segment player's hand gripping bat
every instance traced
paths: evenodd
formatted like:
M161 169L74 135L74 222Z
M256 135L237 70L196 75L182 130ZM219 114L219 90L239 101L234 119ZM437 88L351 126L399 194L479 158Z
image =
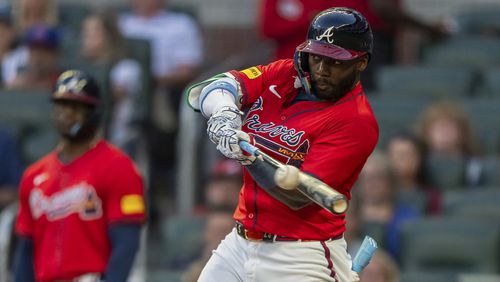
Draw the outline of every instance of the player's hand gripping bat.
M323 182L299 170L298 168L288 165L282 163L263 152L256 147L245 141L240 141L239 144L244 151L254 156L259 157L264 161L275 167L277 169L274 177L275 184L284 189L290 190L297 189L311 200L322 207L335 214L340 214L345 212L348 206L348 202L345 196Z

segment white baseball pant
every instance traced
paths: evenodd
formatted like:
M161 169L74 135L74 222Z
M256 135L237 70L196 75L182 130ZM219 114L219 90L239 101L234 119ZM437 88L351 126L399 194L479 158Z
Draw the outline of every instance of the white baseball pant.
M346 282L359 281L358 274L352 270L352 260L346 250L347 244L344 238L326 241L319 241L267 242L247 240L239 236L234 228L232 232L228 234L213 253L200 275L198 282L266 282L270 281L277 282L288 282L292 281L309 282L327 281Z

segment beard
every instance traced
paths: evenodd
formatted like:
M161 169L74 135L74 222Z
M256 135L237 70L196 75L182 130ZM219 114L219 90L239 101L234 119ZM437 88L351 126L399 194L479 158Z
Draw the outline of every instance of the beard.
M315 96L323 100L332 102L336 102L347 94L353 87L357 80L358 75L356 71L352 71L348 76L336 84L332 84L328 79L320 78L316 78L311 77L311 87Z

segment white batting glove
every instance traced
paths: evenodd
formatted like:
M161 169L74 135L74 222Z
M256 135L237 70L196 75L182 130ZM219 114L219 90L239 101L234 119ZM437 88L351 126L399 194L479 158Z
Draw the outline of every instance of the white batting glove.
M225 134L220 138L217 148L225 157L237 160L243 165L250 165L255 161L256 157L248 154L241 149L238 143L243 140L248 142L251 144L255 144L254 139L246 133L240 130L229 129L225 131Z
M223 107L216 112L212 114L207 123L207 133L210 140L215 144L219 144L221 137L233 134L231 131L227 132L225 131L232 130L237 130L241 129L242 122L241 117L243 113L237 109L233 107L225 106L227 107Z

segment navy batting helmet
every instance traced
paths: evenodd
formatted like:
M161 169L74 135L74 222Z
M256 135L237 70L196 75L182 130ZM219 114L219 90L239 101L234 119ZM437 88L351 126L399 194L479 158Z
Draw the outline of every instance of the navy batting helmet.
M99 106L101 103L100 90L98 84L90 75L83 71L79 70L68 70L61 74L58 79L52 97L53 101L67 100L79 102L92 106Z
M99 86L92 76L81 70L68 70L61 74L58 79L51 99L54 103L67 101L76 102L89 106L89 112L85 121L74 124L69 133L65 134L66 137L72 140L80 140L92 138L98 127L102 117L102 104Z
M306 74L309 70L308 61L308 54L310 53L324 56L339 60L352 60L367 54L371 56L373 49L373 37L370 25L364 16L355 10L349 8L339 7L335 7L320 12L312 21L309 28L306 41L299 45L296 50L294 57L294 63L295 67L299 73L299 77L307 92L309 92L309 85Z

